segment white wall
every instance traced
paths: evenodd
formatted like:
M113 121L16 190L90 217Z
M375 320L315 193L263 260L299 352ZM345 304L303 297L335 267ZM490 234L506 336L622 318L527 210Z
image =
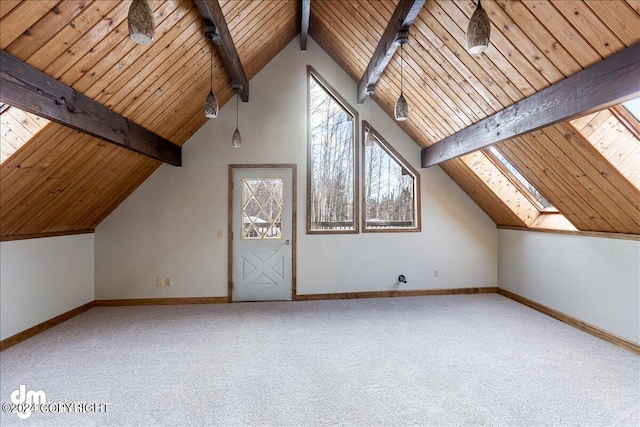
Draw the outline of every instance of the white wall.
M421 170L423 229L421 233L337 235L306 235L307 64L311 65L360 112L360 119L369 119L368 102L358 106L355 99L356 83L311 40L307 52L299 51L299 42L295 39L251 81L250 103L240 103L240 128L242 135L242 149L232 149L230 141L236 122L235 99L228 103L216 119L208 121L184 146L182 168L163 165L110 215L96 230L96 299L168 297L227 296L227 244L228 164L293 163L298 164L298 261L297 278L298 294L397 289L397 275L405 274L409 282L403 289L416 289L497 286L497 233L494 223L438 168ZM392 120L374 104L371 124L419 171L420 149ZM155 287L157 276L172 276L173 287ZM224 239L217 239L217 229L225 229ZM433 269L439 269L439 278L433 278Z
M0 243L0 339L4 339L15 334L89 302L94 301L94 234L89 234L4 242Z
M507 290L584 321L635 343L640 343L640 242L605 238L509 230L499 230L499 286Z

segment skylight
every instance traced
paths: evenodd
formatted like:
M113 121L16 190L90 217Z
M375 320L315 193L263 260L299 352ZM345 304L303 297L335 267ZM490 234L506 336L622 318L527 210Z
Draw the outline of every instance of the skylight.
M0 164L10 157L45 126L49 121L6 104L0 103Z
M636 120L640 121L640 98L636 98L634 99L626 102L622 104L627 111L633 115Z
M493 155L517 180L526 191L537 201L540 206L540 210L551 211L556 211L555 207L545 198L542 195L517 169L513 166L509 160L505 158L499 150L493 146L488 149Z

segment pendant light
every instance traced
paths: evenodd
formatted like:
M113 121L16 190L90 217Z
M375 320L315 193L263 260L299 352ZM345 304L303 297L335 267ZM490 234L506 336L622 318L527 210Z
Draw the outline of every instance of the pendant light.
M374 92L373 85L368 85L366 91L367 96L368 94L369 100L369 119L367 128L365 131L365 146L369 147L374 145L374 138L373 133L371 127L371 109L372 97Z
M406 121L408 118L408 104L406 100L403 95L403 46L408 42L408 38L406 32L405 34L399 35L396 41L400 46L401 50L400 85L401 92L399 97L395 105L395 117L396 121Z
M218 101L213 91L213 44L211 44L211 49L210 53L211 59L211 87L210 92L205 101L204 108L205 117L210 118L216 118L218 114L219 110L219 106Z
M236 119L236 128L233 134L232 139L232 144L233 148L241 148L241 136L238 128L239 114L239 90L242 86L239 84L233 84L232 86L236 92L236 107L237 112Z
M139 44L145 45L149 45L153 43L155 36L155 25L153 13L147 0L132 0L128 13L128 27L130 36L133 41Z
M488 15L481 5L481 1L478 0L477 7L470 20L467 29L466 37L467 51L471 54L481 54L488 48L491 28L490 21Z

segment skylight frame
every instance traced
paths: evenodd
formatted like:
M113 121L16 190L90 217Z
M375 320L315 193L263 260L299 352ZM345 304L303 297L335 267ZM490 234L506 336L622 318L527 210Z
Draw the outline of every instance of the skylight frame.
M559 212L557 208L550 203L542 194L513 164L496 146L491 146L482 151L501 171L532 203L541 213L555 213ZM529 187L535 190L539 194L540 199L533 194ZM544 202L549 205L546 207Z
M0 120L2 123L2 135L0 135L0 165L2 165L20 151L45 127L51 122L41 117L5 103L0 103Z
M636 137L636 138L640 139L640 121L629 106L632 101L634 101L640 104L640 97L625 103L620 104L614 107L610 108L610 110ZM640 108L640 105L637 107Z
M640 97L639 97L623 103L621 105L636 121L640 123Z

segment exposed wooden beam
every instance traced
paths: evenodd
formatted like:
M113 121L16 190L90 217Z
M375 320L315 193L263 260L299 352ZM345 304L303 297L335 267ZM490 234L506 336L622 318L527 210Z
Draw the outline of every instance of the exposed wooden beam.
M49 76L2 50L0 56L0 101L25 111L45 118L155 159L177 166L181 166L181 147L161 137L133 122L59 81Z
M640 96L640 43L637 43L581 71L450 136L422 150L421 161L423 169L490 146L499 142L549 126L553 124L575 118L610 107Z
M249 98L249 83L230 33L221 8L217 0L195 0L195 3L204 21L205 28L214 26L217 31L213 32L205 30L207 36L215 45L233 84L241 85L242 89L238 90L240 97L244 102L248 102Z
M300 40L301 44L301 50L306 51L307 49L307 43L309 28L310 10L310 6L311 0L301 0L301 36Z
M389 22L357 87L357 99L358 103L362 103L366 99L368 87L374 87L399 45L395 42L399 32L407 32L415 20L426 0L400 0Z

